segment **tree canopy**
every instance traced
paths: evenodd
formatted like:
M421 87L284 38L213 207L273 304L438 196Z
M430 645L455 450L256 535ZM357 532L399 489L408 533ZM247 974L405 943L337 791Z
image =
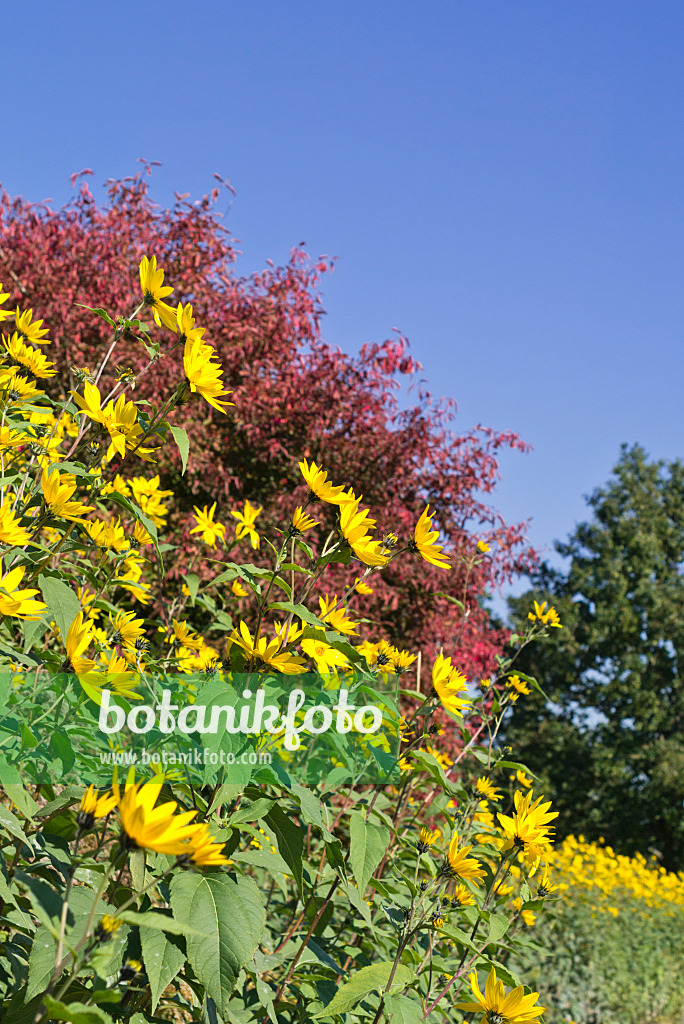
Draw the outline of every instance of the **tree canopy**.
M521 756L541 775L560 811L559 832L583 832L594 839L600 835L620 848L661 854L667 866L681 868L684 862L684 463L650 460L641 446L625 447L609 481L587 499L593 518L577 526L566 543L556 543L557 552L569 561L561 572L543 564L533 578L533 591L510 602L515 620L523 620L532 598L550 600L558 610L564 627L554 639L521 656L520 668L536 677L553 702L549 707L538 694L519 702L508 728L508 739L521 747Z

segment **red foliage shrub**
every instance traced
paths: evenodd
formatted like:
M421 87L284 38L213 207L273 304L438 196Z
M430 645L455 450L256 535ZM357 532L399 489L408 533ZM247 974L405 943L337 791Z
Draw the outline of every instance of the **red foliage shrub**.
M0 277L22 307L32 305L49 328L53 344L51 358L61 367L98 365L109 343L109 327L76 303L103 306L114 314L130 314L139 301L138 265L142 255L155 255L175 290L169 301L192 301L196 315L219 354L235 406L223 417L199 399L175 411L174 420L187 428L191 444L190 470L183 478L176 451L163 450L159 467L165 486L174 486L179 507L170 525L181 550L170 576L181 572L191 546L188 535L190 508L218 500L217 517L230 524L229 510L247 499L265 507L258 526L281 525L307 492L296 464L302 458L314 459L327 469L334 481L353 486L378 518L378 527L408 537L428 501L453 559L451 572L430 566L418 556L403 556L381 576L373 577L374 594L354 601L369 623L364 632L431 655L442 646L470 674L488 674L504 639L481 606L482 594L531 565L535 554L525 546L523 525L510 526L482 500L493 490L498 475L497 454L501 448L526 449L516 434L479 427L461 436L451 432L455 401L435 402L424 388L414 384L409 405L399 403L400 384L421 370L402 335L364 349L354 358L326 344L321 337L317 282L333 265L325 256L313 262L301 249L293 249L288 263L245 278L235 272L236 251L215 209L221 187L194 203L179 195L170 210L156 207L148 193L149 166L137 176L107 183L108 204L99 206L81 175L76 199L59 210L0 195ZM183 376L179 351L156 361L139 386L152 402L167 397ZM149 360L138 344L124 341L109 364L141 368ZM486 537L492 550L466 578L462 563L476 544L467 527ZM74 388L73 375L65 374L54 386ZM466 616L448 597L459 599L468 611Z

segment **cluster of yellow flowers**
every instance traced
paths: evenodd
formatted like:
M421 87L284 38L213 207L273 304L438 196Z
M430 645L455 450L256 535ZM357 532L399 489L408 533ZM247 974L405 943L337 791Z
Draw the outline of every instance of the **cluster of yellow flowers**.
M199 866L218 866L228 863L222 852L224 845L213 840L206 823L193 823L197 810L176 814L177 802L171 801L155 806L161 791L160 782L137 783L132 776L126 783L122 794L119 784L114 783L111 793L101 794L91 786L87 788L81 800L77 821L80 834L91 831L97 819L109 817L114 810L118 810L122 828L121 838L124 848L147 849L156 852L187 859Z
M680 913L684 906L684 872L669 872L655 862L649 862L640 852L631 857L615 853L612 848L601 841L597 843L588 842L582 837L569 836L547 857L561 885L579 894L585 893L598 907L615 915L619 913L620 897L624 895L636 898L650 908L661 908L670 913Z

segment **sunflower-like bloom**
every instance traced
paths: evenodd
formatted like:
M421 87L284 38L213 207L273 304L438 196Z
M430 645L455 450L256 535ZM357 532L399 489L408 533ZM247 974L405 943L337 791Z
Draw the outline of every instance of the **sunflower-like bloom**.
M186 339L184 354L184 369L186 377L186 383L192 393L197 392L213 407L225 414L226 407L235 404L226 400L228 396L233 392L225 389L222 379L223 368L221 364L213 361L216 352L210 345L204 344L199 337Z
M3 305L10 296L10 293L4 293L2 289L3 289L3 285L0 284L0 307ZM9 310L4 310L0 308L0 323L9 318L13 315Z
M558 886L552 883L549 876L548 868L544 867L541 877L537 879L537 895L539 898L546 899L558 892Z
M211 835L207 824L201 824L190 840L190 857L196 865L204 867L212 867L225 865L231 862L223 853L224 844L216 841Z
M458 846L459 840L458 834L455 832L451 839L446 858L442 867L442 873L452 877L458 877L464 880L472 880L477 886L485 875L485 871L476 859L468 856L473 845L464 847L459 850Z
M248 665L257 668L268 666L285 674L299 674L308 671L304 660L285 651L281 651L281 647L288 641L279 636L269 641L265 636L260 636L256 642L252 636L246 624L241 621L239 631L235 629L226 642L229 648L233 643L242 649L246 656Z
M548 823L558 817L558 812L550 812L551 802L542 803L544 796L540 797L532 803L533 792L531 790L524 795L519 790L514 793L514 812L512 817L498 812L498 818L505 840L502 851L506 851L514 848L524 853L526 861L531 864L547 854L553 842L553 829Z
M27 442L27 435L22 432L14 430L6 426L0 426L0 451L5 451L25 445Z
M47 607L44 602L32 598L40 591L36 589L19 589L26 571L26 566L19 566L6 573L0 580L0 615L14 617L27 620L33 620L39 618L41 613L45 611Z
M94 511L94 507L85 505L78 501L70 500L77 489L74 477L68 474L61 474L57 468L51 468L46 466L43 470L41 477L41 487L45 504L52 516L80 523L86 513Z
M55 364L47 360L43 353L29 345L25 345L16 331L10 338L3 336L3 345L12 360L30 372L34 377L45 379L56 375L57 371Z
M434 843L438 837L438 833L433 831L426 827L422 827L420 831L419 839L416 844L416 849L419 855L425 853Z
M349 660L344 654L325 642L312 638L302 639L300 645L303 651L311 658L315 661L318 671L322 674L327 674L335 670L339 667L345 667L349 665Z
M558 614L553 606L546 610L547 601L545 601L540 604L534 600L534 611L528 612L528 619L531 621L538 621L545 625L549 625L558 628L562 628Z
M11 405L20 405L33 402L39 396L44 395L44 392L36 387L34 383L12 369L3 372L1 385L2 391L2 397L4 401Z
M476 1002L457 1003L457 1008L466 1012L481 1013L480 1024L538 1024L541 1015L545 1012L545 1008L537 1004L539 993L535 992L525 995L523 986L517 986L506 995L504 985L496 976L496 969L492 967L486 982L484 996L480 990L476 973L470 974L470 983Z
M383 640L376 643L372 643L368 641L364 641L357 649L360 654L364 657L368 665L371 669L375 669L382 674L388 675L395 672L395 658L399 652L390 644L387 641Z
M89 831L93 827L95 820L109 815L116 805L116 798L112 793L100 795L91 784L83 794L76 820L77 826L81 832Z
M480 539L477 544L477 550L481 553L487 553L490 549L490 545L486 542Z
M194 506L196 525L190 530L190 534L201 533L203 542L212 548L216 546L216 538L224 542L226 526L214 520L214 515L216 510L217 502L214 502L211 507L205 506L200 511L199 507Z
M83 674L79 675L79 682L82 688L89 698L99 705L102 701L102 691L106 689L110 690L116 695L128 700L142 700L141 695L135 691L140 681L139 673L130 668L125 658L112 653L107 660L104 655L101 670L88 671Z
M509 677L505 684L507 688L515 690L517 694L529 695L532 692L526 682L520 679L517 674Z
M84 657L85 652L91 644L92 638L92 623L81 610L73 620L68 630L65 642L67 661L69 666L74 673L79 676L90 672L96 667L96 663L92 659Z
M110 612L109 619L113 629L113 633L110 638L110 641L113 645L122 646L132 650L135 646L135 642L141 637L145 636L144 620L135 618L135 611L118 613L114 618Z
M454 909L475 905L476 901L471 892L462 884L455 885L455 887L451 896L451 904Z
M396 674L400 675L407 671L410 666L417 660L417 656L405 650L400 650L393 646L392 651L392 665Z
M162 789L158 782L136 783L132 780L127 782L122 796L118 783L113 785L123 829L131 845L173 856L182 856L191 853L190 840L200 832L200 838L205 838L201 825L190 824L197 814L196 810L176 814L177 802L171 801L155 806Z
M294 512L290 529L291 537L301 536L306 531L317 525L320 525L320 522L305 514L301 506L298 506Z
M419 554L428 562L441 568L450 569L450 563L446 561L448 556L443 550L443 546L436 543L439 537L439 531L432 529L432 519L436 513L429 514L429 504L422 514L415 528L414 539L409 545L409 549Z
M384 550L381 542L372 538L369 531L375 526L375 520L369 517L369 509L359 510L359 500L353 501L349 500L340 505L340 529L343 536L357 557L367 565L376 566L383 566L387 563L389 556Z
M176 312L176 327L178 331L180 343L184 343L189 339L193 341L197 338L201 340L207 329L195 327L195 319L193 315L193 306L189 303L185 304L179 303Z
M308 465L306 459L298 463L299 468L311 492L322 501L331 503L335 503L337 498L344 493L345 488L341 485L334 485L329 481L327 472L321 468L313 461Z
M355 581L355 593L362 595L371 595L374 589L364 582L363 579L357 577Z
M477 793L486 799L495 802L500 801L502 797L500 792L487 777L481 777L476 780L475 786Z
M31 535L30 531L20 525L20 519L14 512L9 503L0 507L0 543L8 545L13 545L22 546L30 540Z
M320 610L317 617L322 621L328 624L337 632L346 635L353 635L357 634L358 621L353 621L346 613L346 609L338 601L336 593L331 599L326 592L325 596L319 596L318 600Z
M533 781L533 779L525 774L525 772L518 769L515 774L510 776L511 780L526 788L531 788Z
M233 581L231 587L232 593L239 598L246 597L250 594L248 591L240 581L237 579Z
M260 545L260 537L254 525L256 518L262 512L262 507L255 507L247 500L245 501L243 513L237 510L231 510L231 515L238 521L235 530L235 534L236 540L240 540L245 537L249 536L252 548L256 551Z
M46 336L48 332L47 328L42 328L43 319L32 322L33 310L29 309L20 313L17 306L15 314L15 328L23 342L37 344L49 344L49 340Z
M141 289L145 305L152 309L155 321L160 327L163 322L166 327L175 332L177 327L177 311L162 300L173 292L173 287L163 285L164 277L163 269L157 268L156 257L154 256L150 259L143 257L139 267Z
M85 381L83 396L73 391L71 393L81 413L95 422L101 424L109 434L111 443L107 453L107 460L110 461L115 452L123 459L126 449L136 449L136 454L146 461L151 461L152 449L140 446L140 442L144 436L144 431L137 419L137 409L134 403L127 401L123 394L115 402L111 400L102 409L100 392L97 386Z
M433 687L445 709L452 714L462 717L463 711L471 701L466 697L460 696L467 691L467 681L465 676L452 666L451 659L440 654L433 665L432 674Z
M202 637L191 630L186 621L179 621L172 617L172 627L171 636L167 637L167 642L171 643L174 647L184 647L190 650L198 652L204 645L204 641Z

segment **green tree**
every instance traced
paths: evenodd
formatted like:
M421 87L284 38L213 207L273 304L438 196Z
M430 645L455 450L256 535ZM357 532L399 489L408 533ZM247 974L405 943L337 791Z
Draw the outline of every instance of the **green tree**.
M569 563L563 572L544 564L534 578L531 592L510 601L513 620L522 623L534 599L551 601L564 624L557 637L521 654L520 669L536 677L552 702L549 706L538 694L521 698L507 727L507 738L540 778L546 794L553 797L560 812L558 835L581 832L592 838L604 836L621 851L657 852L669 868L684 868L684 466L683 462L650 461L641 446L625 447L608 483L588 497L593 519L578 525L566 543L556 543L556 549Z

